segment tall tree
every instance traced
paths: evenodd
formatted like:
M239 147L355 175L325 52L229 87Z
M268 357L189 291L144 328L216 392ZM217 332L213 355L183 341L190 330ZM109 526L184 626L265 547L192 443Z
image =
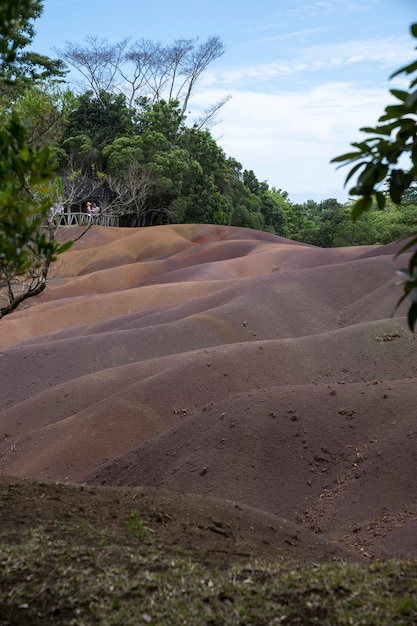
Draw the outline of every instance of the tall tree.
M0 0L0 9L2 25L0 35L0 99L10 98L19 93L28 85L33 85L34 82L51 78L57 79L65 77L66 67L62 60L50 58L28 49L35 35L33 21L39 18L44 10L42 0Z
M43 82L26 88L22 94L13 102L13 109L18 115L27 129L27 141L34 148L42 147L46 145L56 145L61 141L68 123L68 118L75 105L75 97L69 90L61 88L50 81Z
M71 165L76 168L81 167L85 169L97 168L102 169L102 150L120 136L133 135L133 111L126 106L126 97L122 94L114 95L108 92L102 92L99 98L95 96L94 91L88 91L76 98L74 105L68 117L63 139L62 146L71 158Z
M219 36L212 36L201 42L197 39L177 39L172 44L164 45L145 38L132 43L127 38L116 44L111 44L105 39L100 40L95 37L88 37L83 44L67 43L65 49L55 50L65 61L79 72L98 99L103 92L124 92L130 107L143 97L153 103L163 100L167 102L175 101L180 104L181 113L185 114L197 81L210 64L224 54L225 47ZM215 113L227 102L227 97L215 104L203 117L211 122Z
M102 93L111 92L115 86L115 79L123 57L125 47L129 39L124 40L120 44L112 45L108 43L107 39L100 39L95 36L90 36L86 38L84 45L67 42L64 50L56 50L56 53L60 55L67 63L79 71L96 98L100 99Z
M47 147L38 148L28 145L27 128L15 111L5 110L0 115L0 318L13 311L22 301L42 291L45 287L49 267L57 254L69 245L60 246L54 237L54 230L49 228L48 215L51 199L48 192L54 172L53 152ZM0 0L0 85L7 84L11 89L27 79L26 68L19 74L24 59L28 59L23 49L30 40L33 31L30 20L40 15L42 5L35 0Z

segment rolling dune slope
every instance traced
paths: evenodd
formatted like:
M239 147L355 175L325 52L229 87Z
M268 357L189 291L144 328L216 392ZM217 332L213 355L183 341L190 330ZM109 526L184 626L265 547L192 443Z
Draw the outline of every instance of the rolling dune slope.
M46 292L0 322L0 473L21 478L81 482L112 486L144 486L232 501L280 517L359 554L417 556L417 503L414 480L417 472L416 343L405 322L406 304L395 310L400 293L395 274L397 246L320 249L257 231L209 225L172 225L140 229L92 227L57 262Z

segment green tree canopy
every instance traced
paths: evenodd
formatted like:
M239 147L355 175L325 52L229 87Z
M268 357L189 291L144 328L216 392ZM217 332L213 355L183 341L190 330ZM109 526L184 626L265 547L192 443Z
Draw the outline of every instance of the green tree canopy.
M14 310L22 301L44 289L49 267L56 254L68 246L60 246L54 239L52 230L40 228L43 223L48 224L47 213L51 205L50 185L54 172L53 154L48 146L30 146L28 139L28 129L16 111L11 111L10 98L6 103L5 94L13 92L13 98L18 93L20 85L25 83L34 67L31 59L24 50L33 35L31 20L39 16L42 9L40 2L33 0L0 1L0 86L3 103L7 104L0 116L0 318Z
M75 138L87 137L91 143L91 147L96 151L94 158L100 162L96 164L101 167L100 156L103 149L119 137L133 134L133 111L126 106L126 99L123 94L115 95L105 92L100 92L100 97L96 97L91 90L76 98L72 110L69 115L63 138L64 146L73 147ZM75 158L74 150L71 156Z
M58 79L63 78L67 71L62 60L50 58L27 49L35 35L33 22L40 17L43 11L43 5L41 0L0 0L1 27L0 32L0 99L4 102L4 98L9 99L21 93L26 86L31 85L35 82L51 78Z

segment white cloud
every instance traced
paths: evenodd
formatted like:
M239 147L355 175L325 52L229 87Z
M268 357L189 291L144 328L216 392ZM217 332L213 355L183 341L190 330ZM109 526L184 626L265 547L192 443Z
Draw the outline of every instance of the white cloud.
M278 80L291 79L295 82L299 77L312 82L318 78L313 73L327 71L347 71L358 67L362 73L370 72L374 75L376 71L381 72L386 79L394 71L414 58L408 37L388 37L381 39L361 40L333 43L310 46L299 49L292 57L287 50L280 58L278 50L276 59L267 63L263 63L216 67L209 69L201 78L201 87L225 85L229 89L238 88L243 85L248 86L248 82L254 84L269 81L268 90L279 90L280 86Z
M314 28L310 28L297 31L287 32L269 36L247 42L251 45L262 43L260 44L266 44L270 43L274 41L281 41L287 39L294 39L320 32L322 29L318 27ZM268 24L263 26L263 30L270 30L277 28L273 25Z
M335 197L342 201L348 198L348 190L344 189L344 182L350 167L337 170L331 159L350 150L352 142L367 138L358 129L365 126L374 126L392 97L387 89L408 85L408 80L401 77L389 82L389 75L415 57L408 37L389 37L377 39L327 43L297 49L293 57L286 51L286 56L269 62L229 67L212 68L202 76L198 91L194 94L192 105L201 111L228 94L233 97L218 114L222 122L212 129L212 134L228 155L237 159L245 169L253 169L259 180L267 180L269 185L287 190L292 200L298 202Z
M333 197L343 201L348 197L343 185L349 169L336 170L336 164L329 164L332 158L349 151L351 142L365 138L358 128L368 125L374 125L387 103L387 93L385 89L365 89L353 83L328 83L311 89L301 94L295 91L278 94L263 93L249 90L235 91L232 98L219 112L220 123L212 129L212 134L228 155L237 159L245 169L253 169L259 180L267 180L269 185L286 190L293 201L302 202L312 198L317 200ZM196 93L193 99L193 106L202 110L210 104L219 100L222 95L221 90L207 90Z
M345 14L354 12L359 13L366 11L369 7L368 5L373 5L380 0L363 0L359 2L356 0L315 0L317 1L303 5L303 11L311 16L324 15Z

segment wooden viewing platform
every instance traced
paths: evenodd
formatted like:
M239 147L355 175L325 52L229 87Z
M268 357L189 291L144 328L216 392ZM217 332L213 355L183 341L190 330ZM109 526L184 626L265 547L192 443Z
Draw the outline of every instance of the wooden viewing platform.
M104 213L97 215L92 215L82 212L70 212L72 213L55 214L54 218L57 226L85 226L91 223L103 226L110 226L119 227L119 214Z

